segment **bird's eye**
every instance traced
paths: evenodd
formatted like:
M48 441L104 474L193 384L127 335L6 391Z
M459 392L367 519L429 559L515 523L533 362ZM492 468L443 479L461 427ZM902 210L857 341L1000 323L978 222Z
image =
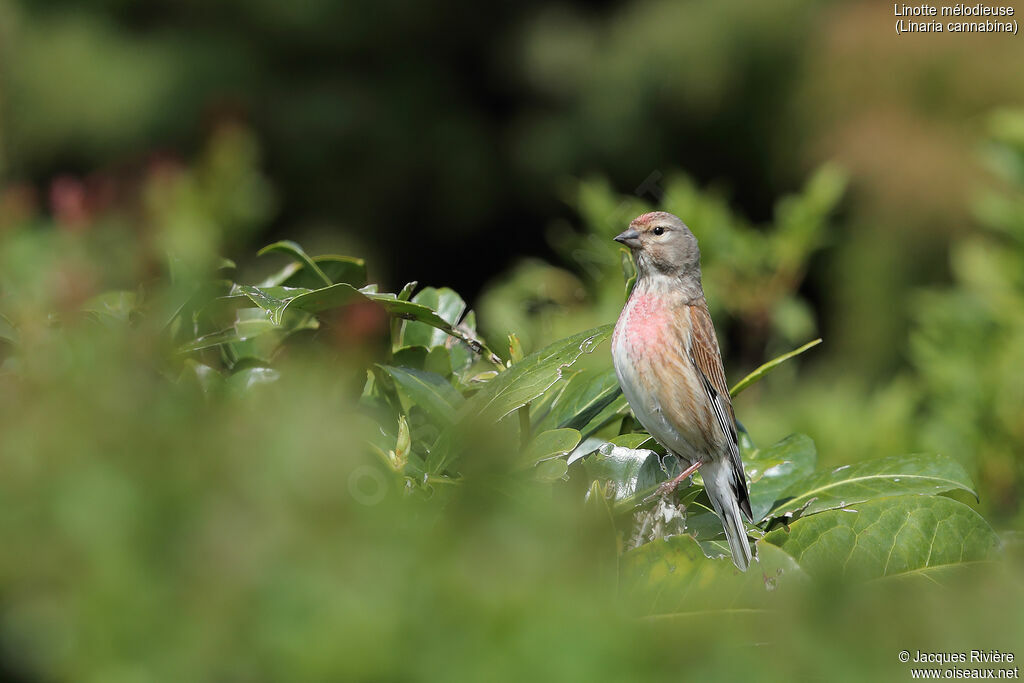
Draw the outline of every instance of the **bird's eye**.
M664 234L665 230L664 228L659 226L660 227L655 227L652 232L656 236L660 236Z

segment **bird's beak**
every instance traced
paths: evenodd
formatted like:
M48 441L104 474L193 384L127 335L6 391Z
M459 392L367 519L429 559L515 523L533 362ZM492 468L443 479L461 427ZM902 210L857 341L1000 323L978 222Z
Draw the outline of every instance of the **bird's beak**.
M639 237L640 235L636 229L630 228L615 237L614 240L632 248L640 247Z

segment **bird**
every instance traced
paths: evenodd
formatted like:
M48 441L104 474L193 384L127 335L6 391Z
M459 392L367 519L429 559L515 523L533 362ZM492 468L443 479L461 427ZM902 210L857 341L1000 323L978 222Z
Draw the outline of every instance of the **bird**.
M659 492L669 493L700 468L706 493L723 525L735 566L745 572L753 557L742 517L753 522L747 482L739 450L736 424L716 334L702 287L700 253L696 237L680 218L662 210L639 215L614 240L630 248L637 266L637 279L614 328L611 350L615 372L626 399L640 424L668 451L688 465L679 476L663 485Z

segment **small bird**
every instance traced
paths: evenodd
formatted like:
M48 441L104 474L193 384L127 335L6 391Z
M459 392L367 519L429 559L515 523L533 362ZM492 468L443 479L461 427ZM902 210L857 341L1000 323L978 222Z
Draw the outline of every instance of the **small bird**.
M619 383L637 419L658 442L689 465L683 472L661 490L671 492L680 482L700 468L708 498L722 522L735 565L744 572L753 558L741 514L752 520L748 489L739 451L736 427L719 347L701 283L700 254L696 238L678 216L665 212L650 212L637 217L615 240L629 247L635 256L639 276L617 322L612 337L612 358Z

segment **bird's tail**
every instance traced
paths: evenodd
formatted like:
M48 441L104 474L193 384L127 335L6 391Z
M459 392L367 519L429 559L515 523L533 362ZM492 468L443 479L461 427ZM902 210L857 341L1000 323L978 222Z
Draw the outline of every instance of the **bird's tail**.
M731 462L727 459L709 461L702 466L701 473L708 496L723 525L735 565L742 571L746 571L752 559L752 553L743 520L742 506L749 511L749 500L746 483L741 472L737 475Z

